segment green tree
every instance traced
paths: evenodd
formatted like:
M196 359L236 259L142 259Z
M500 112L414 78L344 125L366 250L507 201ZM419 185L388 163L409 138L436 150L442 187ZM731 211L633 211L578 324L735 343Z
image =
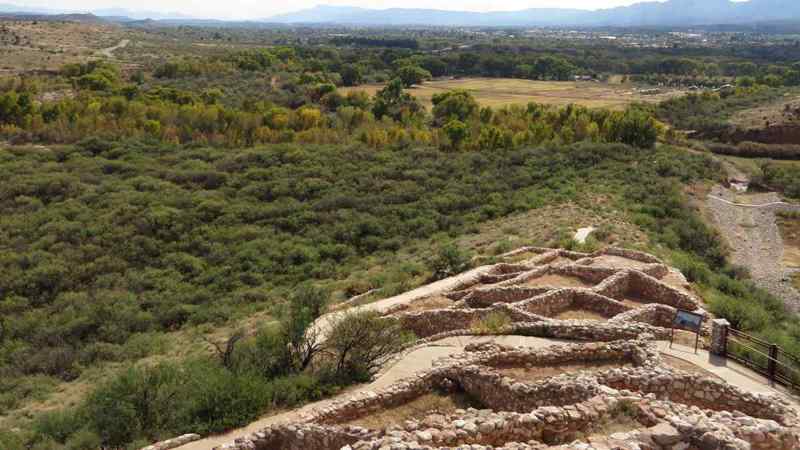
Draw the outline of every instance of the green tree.
M342 83L346 86L356 86L362 83L363 77L363 71L362 67L356 64L346 64L341 68L339 72L342 78Z
M391 117L396 120L400 120L407 115L412 115L422 111L422 106L414 97L404 91L402 81L398 79L394 79L380 91L376 94L373 107L373 113L375 117L379 119L385 116Z
M397 76L402 82L404 87L408 88L422 83L432 77L431 73L419 66L407 65L398 69Z
M413 334L404 330L397 319L382 317L379 313L372 311L347 313L333 324L327 342L328 349L334 354L334 369L339 378L346 380L368 381L383 364L394 354L402 350L405 345L414 339Z
M450 147L456 149L461 147L462 143L466 140L469 135L469 129L466 124L456 119L454 119L445 124L443 129L450 143Z
M463 122L467 122L476 116L479 110L479 105L472 95L468 92L464 90L455 90L443 93L437 94L432 97L434 121L439 125L444 124L452 120L457 120Z
M658 130L654 118L649 114L636 108L630 108L624 112L612 114L606 121L606 140L612 142L618 142L641 148L652 148L657 140Z

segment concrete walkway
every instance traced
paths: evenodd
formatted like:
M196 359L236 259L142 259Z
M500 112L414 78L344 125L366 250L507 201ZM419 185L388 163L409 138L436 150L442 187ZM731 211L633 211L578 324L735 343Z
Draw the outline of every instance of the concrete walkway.
M525 336L460 336L447 338L427 346L414 350L395 363L376 380L371 383L354 387L336 397L338 399L365 391L375 391L386 388L400 380L432 367L435 360L463 351L468 344L489 341L509 346L520 346L540 348L567 342L577 342ZM800 399L779 386L773 386L763 377L732 361L717 357L704 350L698 350L696 354L693 348L675 344L670 348L668 341L658 341L659 350L663 353L686 361L716 375L730 384L751 392L781 394L789 398L796 410L800 413ZM177 448L181 450L210 450L215 447L232 442L237 438L248 435L270 425L295 421L300 415L329 404L334 399L329 399L306 405L298 409L283 412L264 417L244 427L225 434L209 437Z
M731 360L710 354L707 350L698 349L696 354L693 348L675 344L670 348L668 341L658 341L659 350L665 354L685 360L716 375L730 384L751 392L760 393L779 394L788 398L796 411L800 412L800 397L781 386L770 383L766 378L743 366Z

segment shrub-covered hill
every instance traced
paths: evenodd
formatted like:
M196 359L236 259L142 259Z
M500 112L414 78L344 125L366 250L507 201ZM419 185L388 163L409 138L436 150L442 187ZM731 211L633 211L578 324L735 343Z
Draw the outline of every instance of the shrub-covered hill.
M177 330L187 323L224 322L232 310L254 303L278 303L284 289L304 280L343 280L362 256L398 249L408 241L444 232L457 235L476 222L575 198L585 191L621 194L629 187L673 177L685 180L714 175L707 159L666 148L646 151L620 145L582 145L490 153L449 153L434 149L372 150L358 147L276 146L243 150L185 149L137 144L110 145L92 140L81 146L52 148L29 147L0 150L0 209L0 309L2 320L0 359L4 374L45 374L71 380L82 367L97 360L118 359L127 340L138 333Z
M782 330L784 313L779 304L757 292L725 266L723 250L714 234L690 208L683 194L684 185L718 179L721 170L710 157L667 146L643 149L617 144L588 143L503 151L455 152L432 148L372 149L360 146L275 145L241 150L179 147L133 142L112 144L93 139L71 147L13 147L0 150L0 274L0 402L8 412L42 398L41 380L73 380L87 369L111 362L134 362L151 354L148 342L183 328L206 323L229 328L228 318L259 309L276 312L302 281L342 289L353 272L364 269L363 258L396 254L414 243L440 236L460 236L491 219L602 195L630 221L647 231L656 251L669 256L709 295L712 309L757 332L770 322ZM326 383L298 373L290 379L268 378L207 357L203 362L180 362L154 370L125 372L89 393L76 411L46 415L35 421L31 434L0 434L0 444L22 446L41 441L57 446L82 439L91 443L119 444L146 441L189 430L212 432L245 423L273 405L286 405L323 395ZM119 428L119 423L149 424L148 408L138 409L138 387L156 380L181 393L181 415L153 425ZM158 377L197 370L214 374L196 386L173 384L183 378ZM281 382L293 386L291 400L276 397ZM255 385L265 393L257 402L249 394ZM212 403L215 412L196 413ZM237 400L251 399L243 411ZM258 339L245 348L260 349ZM231 394L228 403L213 400ZM103 398L114 408L101 407Z

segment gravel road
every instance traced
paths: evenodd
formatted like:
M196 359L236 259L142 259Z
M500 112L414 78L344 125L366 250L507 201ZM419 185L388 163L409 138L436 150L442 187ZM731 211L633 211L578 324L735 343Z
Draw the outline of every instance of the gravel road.
M779 211L800 211L800 205L793 205L783 202L777 193L768 193L748 196L748 203L739 203L736 199L736 193L721 186L716 186L707 197L706 204L713 216L717 227L732 250L732 263L748 268L756 284L784 301L787 307L793 311L800 312L800 293L791 286L790 276L795 269L784 268L782 262L784 248L775 214Z

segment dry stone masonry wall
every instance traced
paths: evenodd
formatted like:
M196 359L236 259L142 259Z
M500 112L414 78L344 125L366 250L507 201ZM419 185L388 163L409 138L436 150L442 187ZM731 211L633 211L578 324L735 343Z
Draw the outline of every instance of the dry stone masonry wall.
M676 308L694 311L710 318L698 299L684 289L685 279L652 255L613 247L591 254L528 246L501 256L516 263L502 263L478 271L472 279L443 294L454 302L447 308L410 308L406 305L385 311L420 338L405 354L451 336L486 335L486 341L466 346L465 351L435 361L432 367L379 391L370 391L335 400L289 424L271 426L220 448L227 450L316 450L528 449L731 450L800 450L800 418L783 396L751 393L705 374L679 371L664 362L654 341L668 339ZM413 416L391 415L432 393L442 396L465 396L474 402L473 407L416 411ZM539 348L501 346L491 341L494 335L532 336L572 341ZM719 347L724 322L708 320L703 332ZM557 319L569 311L586 311L591 319ZM388 418L379 425L361 426L359 421L377 415ZM507 321L490 328L483 323L500 315ZM558 285L565 278L583 287Z
M800 444L800 421L785 399L770 395L749 393L716 380L675 370L663 365L657 348L647 335L634 341L556 345L542 349L512 348L491 344L469 346L464 353L438 361L436 367L400 382L380 392L366 392L312 413L296 424L270 427L222 448L241 450L289 449L320 450L484 448L533 449L555 448L706 449L797 449ZM434 412L372 430L347 424L353 420L408 403L432 390L440 392L465 392L484 405L481 409L470 408L447 414ZM500 372L501 368L518 367L533 369L556 365L600 362L632 365L593 372L581 370L535 381L516 379ZM598 432L622 418L631 430L603 438L617 446L581 447L580 439Z

